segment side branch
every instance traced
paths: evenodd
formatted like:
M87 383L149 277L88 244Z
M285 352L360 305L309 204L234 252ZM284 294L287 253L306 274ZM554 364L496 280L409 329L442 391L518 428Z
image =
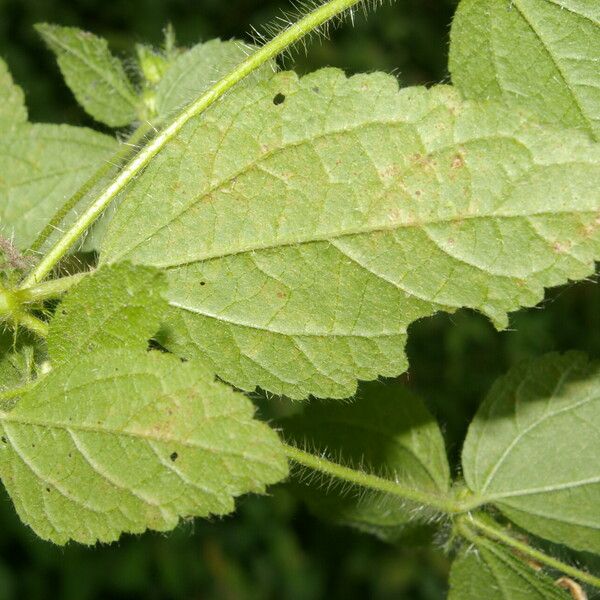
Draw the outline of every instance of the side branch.
M290 444L285 444L285 451L289 459L299 464L337 479L349 482L366 489L370 489L395 496L403 500L426 506L448 515L462 512L462 508L451 498L418 490L378 476L349 468L328 460L324 458L302 450Z

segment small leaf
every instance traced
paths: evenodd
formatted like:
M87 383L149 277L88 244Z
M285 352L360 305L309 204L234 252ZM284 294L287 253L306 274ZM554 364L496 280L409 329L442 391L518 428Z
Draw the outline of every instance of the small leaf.
M88 129L64 125L34 124L20 126L10 133L0 137L0 229L4 237L13 240L17 248L24 249L30 245L56 212L73 193L112 156L118 146L117 142L110 137Z
M10 413L0 413L0 475L22 519L41 537L62 545L70 540L87 544L117 540L122 532L139 533L147 529L166 531L176 526L180 518L226 514L234 510L234 498L249 492L263 493L265 486L287 476L287 463L277 434L264 424L254 420L252 402L215 379L195 363L186 363L166 354L112 350L88 354L65 372L61 367L50 373L31 391L24 395Z
M569 595L553 583L549 577L533 570L502 546L481 538L476 546L465 551L454 561L450 574L450 592L447 600L569 600Z
M76 357L98 349L111 348L129 348L145 350L151 337L157 332L168 305L162 294L166 291L166 283L161 273L154 268L130 266L126 262L109 267L102 268L93 274L87 276L68 293L57 309L56 316L52 319L47 340L50 358L54 365L71 361Z
M0 137L11 131L18 125L27 121L27 112L24 101L24 94L20 87L15 85L5 62L0 57Z
M157 111L160 119L168 118L176 110L180 109L207 90L217 81L229 72L247 57L252 48L240 41L222 41L217 38L208 42L196 45L176 58L162 77L156 88L156 101ZM272 76L275 68L273 63L267 63L242 83L243 86L250 85L259 80L268 78Z
M37 372L37 363L46 353L40 346L39 342L25 330L21 329L17 332L9 329L0 329L0 392L4 393L11 389L32 382ZM0 399L0 410L7 410L15 405L15 400L9 393L8 398Z
M469 98L486 99L500 98L511 106L525 108L534 112L543 121L586 130L600 141L600 70L597 65L600 54L600 4L596 1L552 0L462 0L456 12L451 31L450 62L453 83Z
M437 424L420 399L398 384L370 383L360 385L356 400L350 405L311 403L302 414L283 421L283 434L295 444L350 467L396 481L406 486L442 496L449 492L450 473L442 435ZM308 488L300 483L297 487L315 512L330 520L355 526L385 539L392 540L401 534L407 523L420 514L414 505L382 493L360 489L348 490L326 485L321 489L313 483Z
M596 364L589 364L583 354L569 353L564 355L551 354L513 369L496 383L483 403L469 429L463 452L464 477L470 489L480 497L482 503L492 503L518 525L541 537L582 550L600 553L600 462L600 367Z
M74 94L80 105L95 119L112 127L120 127L128 125L137 119L139 102L136 92L128 78L120 61L111 54L106 40L84 31L71 27L65 27L43 23L35 26L37 31L57 57L58 64L67 84Z
M399 92L395 78L381 74L347 77L329 68L300 79L286 72L242 90L235 90L198 119L192 119L128 190L103 242L101 262L127 261L168 268L170 313L163 343L178 355L201 358L223 379L246 391L259 387L294 398L341 398L353 395L358 380L397 375L408 367L404 350L407 329L413 321L437 312L467 307L484 312L499 327L507 326L507 312L541 301L546 287L589 276L600 253L600 145L592 145L587 135L539 127L496 105L463 103L452 88L408 88Z

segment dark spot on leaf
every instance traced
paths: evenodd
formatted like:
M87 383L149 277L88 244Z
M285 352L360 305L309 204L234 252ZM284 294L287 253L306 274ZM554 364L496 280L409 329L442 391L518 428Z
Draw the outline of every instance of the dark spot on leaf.
M68 312L64 309L63 309L60 311L62 315L66 315L67 313Z
M49 487L46 487L46 491L49 492L51 491Z
M206 282L205 281L201 281L200 284L202 286L206 285Z
M170 456L171 461L176 461L178 457L178 453L177 452L173 452Z
M285 100L286 98L284 94L280 93L279 93L275 95L273 99L273 103L276 105L278 105L282 104Z
M7 441L6 437L2 436L1 441L2 439L2 442L6 444L7 442Z
M319 94L320 92L320 88L318 87L313 87L312 89L314 93L315 93Z

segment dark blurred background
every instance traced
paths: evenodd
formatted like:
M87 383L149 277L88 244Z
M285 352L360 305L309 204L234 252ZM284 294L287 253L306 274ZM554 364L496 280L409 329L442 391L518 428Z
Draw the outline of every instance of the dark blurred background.
M283 486L267 497L243 498L236 515L221 520L188 522L169 535L124 536L118 544L90 549L71 545L61 549L36 539L17 519L9 499L0 494L0 600L57 598L75 600L115 598L174 599L251 599L316 600L322 598L424 600L445 599L449 561L440 548L442 540L427 530L411 531L394 546L346 528L337 527L315 519ZM579 349L600 358L600 289L593 281L552 290L542 306L512 315L510 330L498 334L484 317L465 311L424 320L413 325L408 347L412 367L403 381L424 397L443 428L451 457L456 465L467 423L492 382L518 360L553 350ZM91 125L64 85L52 57L34 33L33 23L46 21L85 28L108 38L114 52L123 57L131 55L135 42L161 43L164 24L173 23L180 46L203 40L246 36L252 25L261 28L290 3L279 0L0 0L0 55L7 61L16 81L25 89L32 120ZM331 64L349 72L382 70L395 73L402 85L431 84L448 80L446 67L449 26L456 0L400 0L357 22L355 28L346 25L332 35L331 41L314 40L307 55L295 55L294 65L301 73Z

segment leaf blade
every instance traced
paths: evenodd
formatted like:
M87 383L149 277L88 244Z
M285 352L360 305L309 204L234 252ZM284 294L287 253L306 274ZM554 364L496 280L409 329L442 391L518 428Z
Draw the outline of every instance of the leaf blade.
M64 202L93 174L111 157L117 147L117 141L110 137L85 128L65 125L27 124L14 129L11 133L0 138L0 169L3 175L0 184L0 221L3 235L14 240L15 245L21 249L28 248Z
M464 476L470 488L485 502L492 503L520 526L544 538L582 550L597 552L600 547L600 523L597 512L600 478L596 459L598 448L597 417L600 400L598 368L578 352L561 355L552 354L516 368L495 384L470 427L463 451Z
M56 56L61 71L67 84L74 94L80 105L95 119L111 127L119 127L131 124L137 117L139 102L134 88L126 74L120 61L111 54L106 40L76 28L40 23L35 28Z
M166 290L166 283L161 273L155 269L146 267L133 267L125 262L107 268L103 268L87 276L72 289L62 301L50 325L47 341L50 358L55 365L66 363L82 353L109 348L121 349L126 348L145 350L149 339L157 332L168 305L163 295Z
M544 288L593 273L593 257L600 253L598 229L600 154L585 136L543 129L495 106L466 104L449 88L398 90L394 79L381 74L346 78L335 70L322 70L300 80L285 72L227 99L187 127L129 191L106 238L100 259L106 263L124 259L167 269L172 310L165 344L175 352L204 359L222 378L247 391L257 386L292 397L348 397L356 390L356 380L398 375L407 365L403 348L409 323L438 311L469 307L487 314L499 328L507 325L507 312L539 302Z
M1 415L0 473L22 519L42 537L62 545L71 539L86 544L117 539L121 533L172 529L181 517L225 514L234 510L233 498L248 492L262 493L266 485L285 477L288 468L277 434L252 418L253 405L242 395L217 382L197 364L182 365L178 359L163 354L107 351L88 355L74 369L53 371L33 390L22 397L13 411Z
M456 13L451 31L450 68L454 84L470 98L500 98L511 106L525 108L534 112L542 120L568 127L576 127L586 130L598 140L600 136L600 77L594 64L600 52L600 12L595 4L566 0L463 0Z
M0 135L4 135L18 125L27 121L27 111L24 100L24 95L22 89L14 83L5 61L0 58Z
M551 579L542 573L537 573L501 546L479 537L475 550L465 551L454 561L450 574L450 589L449 600L478 600L483 597L493 600L567 600L569 595L553 583Z

